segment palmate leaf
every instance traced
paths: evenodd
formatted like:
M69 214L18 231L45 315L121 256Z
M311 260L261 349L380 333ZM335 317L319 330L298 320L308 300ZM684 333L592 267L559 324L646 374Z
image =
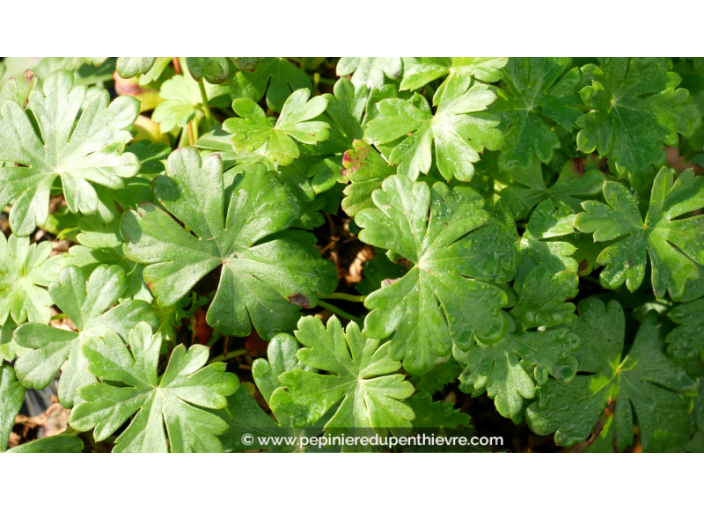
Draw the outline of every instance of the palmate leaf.
M271 397L271 408L295 412L291 417L294 425L314 424L335 405L340 403L339 408L325 426L326 431L332 432L336 429L373 429L381 433L390 428L395 429L410 428L410 423L414 418L413 411L401 401L413 395L414 387L410 382L404 381L404 375L396 373L402 365L388 357L389 342L384 343L368 337L355 322L350 322L344 331L337 317L332 316L325 327L319 317L306 317L300 320L294 335L304 347L297 352L297 357L304 365L328 372L324 375L296 367L278 377L283 386L275 390Z
M490 110L501 116L501 129L504 133L504 145L500 157L500 164L506 168L518 166L526 169L533 163L534 157L545 163L552 159L554 150L560 148L560 140L543 118L552 120L568 131L572 130L573 124L582 113L575 107L582 105L577 90L580 80L580 74L577 68L570 68L571 59L562 57L514 58L502 69L506 89L498 89L498 98Z
M607 204L588 200L582 204L585 211L577 216L575 226L582 232L594 233L594 241L619 240L602 251L596 262L606 267L600 274L600 281L603 287L611 289L617 288L625 282L631 293L639 288L644 278L646 267L646 256L650 257L652 268L652 285L656 297L661 298L668 292L675 299L681 298L686 291L686 281L700 279L697 264L704 264L704 216L677 218L704 207L704 178L696 176L692 169L682 172L673 184L673 174L668 168L662 168L654 180L647 216L643 220L636 200L624 185L613 181L605 182L603 190Z
M433 401L432 396L428 393L423 391L408 398L407 403L411 408L415 414L415 418L412 422L413 429L429 429L456 428L468 425L471 419L469 415L460 411L459 409L454 409L453 404L449 402Z
M128 130L139 114L139 101L131 96L121 96L109 104L109 94L106 90L97 91L85 106L86 87L75 85L72 73L59 69L42 82L42 90L33 90L30 94L28 107L37 123L38 131L20 104L7 100L0 108L0 160L23 165L0 168L0 209L15 199L10 216L10 225L15 234L21 236L29 235L37 225L43 225L48 220L51 186L60 177L69 211L97 215L107 222L114 220L116 210L113 200L107 190L124 188L124 179L134 176L139 170L139 160L131 153L122 153L125 143L133 137Z
M364 321L367 334L374 338L385 338L395 332L389 346L391 359L403 360L406 371L419 374L426 372L435 364L436 357L450 354L453 341L468 347L475 336L489 343L500 340L508 325L499 310L508 304L506 293L485 281L501 281L516 267L516 252L512 242L507 243L499 225L489 222L490 214L483 209L484 202L472 188L459 187L452 190L442 183L437 183L431 188L425 182L412 183L408 177L398 175L387 178L380 189L373 192L374 209L366 209L356 214L355 221L362 228L359 237L363 242L393 251L393 258L405 258L411 269L405 276L369 295L364 303L371 311Z
M59 400L64 407L71 408L77 400L77 389L96 380L86 369L88 362L81 350L81 345L91 336L102 335L107 328L111 329L123 338L127 338L128 331L141 321L146 321L156 330L158 326L157 318L150 310L149 304L143 301L131 300L111 308L124 293L127 286L125 272L121 267L102 265L94 269L89 278L79 269L73 266L62 269L58 281L49 285L49 294L58 307L71 319L78 332L64 330L38 323L28 323L18 327L14 334L16 342L21 346L33 350L18 359L15 366L18 378L26 388L42 389L47 387L54 379L59 370L63 366L58 391Z
M340 172L343 178L349 180L349 184L344 190L345 197L342 201L342 208L349 216L353 217L360 211L369 207L373 207L372 196L373 191L380 188L384 179L396 173L396 167L388 164L375 149L367 143L361 140L354 140L352 149L345 152L342 161L344 169Z
M264 152L271 161L283 166L289 165L300 156L300 150L294 139L306 144L313 144L327 139L329 135L328 129L330 125L325 122L311 120L324 112L328 102L323 96L317 96L309 100L311 90L299 89L289 96L282 108L280 116L273 127L262 108L250 99L242 98L233 101L233 109L240 118L231 118L226 120L223 125L224 130L235 135L232 140L236 152L253 152L266 144Z
M203 100L198 83L188 71L183 74L174 76L168 80L161 86L160 95L164 100L155 109L151 119L158 123L162 133L170 131L176 127L184 128L203 107ZM206 82L205 89L211 106L226 107L229 101L228 86L212 85ZM186 61L182 59L182 66L187 69Z
M336 68L336 74L339 76L344 76L352 74L352 82L356 88L365 85L370 89L379 88L384 84L384 75L392 80L396 80L402 77L403 64L400 57L341 57Z
M669 343L667 351L669 356L676 359L685 360L691 360L701 353L704 343L704 299L700 299L695 301L679 305L669 312L667 316L678 325L667 335L666 340Z
M501 70L510 59L503 57L403 57L403 79L400 85L400 90L416 90L434 80L450 74L454 74L472 77L480 81L488 83L497 81L502 78Z
M128 259L124 254L122 246L123 242L118 221L105 225L96 218L84 217L79 222L80 233L76 237L79 244L72 246L67 257L62 260L62 267L73 266L79 267L90 273L98 266L104 264L119 266L124 269L127 279L127 285L124 295L119 299L137 299L151 303L153 297L143 278L143 266Z
M600 156L606 156L615 163L615 169L621 177L628 176L631 185L640 190L647 188L653 176L652 166L665 164L664 144L678 145L678 133L688 136L701 122L701 115L694 104L690 102L687 90L675 88L680 81L680 77L670 71L666 58L602 58L599 67L591 65L585 67L584 73L592 79L592 84L580 91L584 103L591 111L576 120L581 129L576 136L579 151L590 153L597 150Z
M368 88L364 85L356 87L346 78L342 78L334 84L334 94L325 93L322 97L328 101L327 108L319 119L329 124L329 138L324 141L320 141L315 148L315 153L320 155L341 154L350 148L354 141L363 137L362 119L369 94Z
M579 267L574 255L578 248L563 237L574 232L573 226L576 216L566 207L556 208L552 200L548 199L538 205L533 211L518 245L519 255L518 273L514 282L514 286L519 292L523 282L536 266L545 266L551 275L563 271L577 273Z
M282 57L269 57L260 60L253 71L243 70L237 73L231 84L231 93L234 98L246 98L258 103L266 95L266 103L268 108L277 112L281 111L286 100L291 92L303 88L311 88L312 84L309 76L298 67Z
M198 151L192 148L184 148L173 152L168 160L168 175L154 179L155 194L163 210L150 203L142 204L137 212L127 211L122 217L121 232L126 242L123 248L127 258L147 266L143 274L160 307L167 307L177 302L200 280L213 269L221 268L220 284L207 313L207 322L224 333L239 336L249 336L252 323L263 338L269 339L279 332L293 329L300 315L300 307L316 307L318 296L334 292L337 279L336 270L330 262L322 259L314 247L315 237L306 232L285 230L300 216L299 204L276 174L257 166L246 169L225 188L222 161L218 155L211 155L201 161ZM184 229L169 213L182 222L192 233Z
M6 241L5 235L0 234L0 325L5 324L10 320L17 324L21 324L29 320L31 322L48 323L51 316L51 311L49 307L53 304L53 300L45 288L58 278L60 265L63 257L57 256L51 258L52 242L43 242L36 244L30 244L29 238L21 238L11 234Z
M230 65L227 57L186 57L188 70L193 78L198 81L205 79L208 83L217 84L221 84L228 80L230 69Z
M160 333L153 335L149 324L142 322L129 332L129 350L121 337L110 330L105 331L102 337L87 338L81 347L82 355L89 361L88 370L102 381L82 387L78 391L82 401L73 410L70 417L70 426L79 431L94 430L95 441L102 441L114 433L134 414L131 423L115 441L114 453L135 452L150 453L217 452L222 451L222 445L216 436L225 432L228 427L225 421L203 408L218 409L226 406L226 397L237 390L239 382L235 374L227 373L225 363L215 363L205 366L209 357L209 348L197 344L187 350L182 344L173 350L163 375L158 375L159 355L162 341ZM123 384L117 386L109 382Z
M0 452L4 452L8 444L10 434L15 423L15 419L22 405L25 395L25 387L17 381L13 367L0 364Z
M601 191L606 177L597 169L587 170L583 161L578 158L573 158L565 163L555 183L551 186L546 185L543 175L542 167L538 157L534 157L531 164L525 169L518 166L508 169L503 168L501 174L510 179L510 184L504 188L499 193L513 212L515 219L524 219L536 205L547 199L552 200L556 205L566 207L572 212L577 213L582 211L581 204L583 198L597 194Z
M495 399L495 406L501 415L516 420L520 420L524 399L535 398L536 384L546 384L549 375L568 383L577 373L578 363L572 354L580 345L580 339L564 327L544 329L570 322L573 318L575 305L564 302L577 294L577 278L575 273L563 272L555 274L550 273L546 266L538 266L528 276L520 289L517 303L511 311L508 331L498 343L485 344L478 340L466 353L456 347L453 351L454 356L465 368L460 377L460 389L468 393L487 391L489 397ZM534 381L528 373L527 368L533 369Z
M470 181L474 173L474 167L485 147L491 150L500 149L503 134L496 128L499 123L498 118L485 112L487 108L496 98L496 94L485 85L472 83L471 75L453 74L437 92L432 100L438 111L433 115L425 98L416 94L410 102L394 98L381 101L378 105L380 115L369 123L365 133L365 140L377 146L392 142L411 133L398 144L391 153L389 162L398 165L398 173L416 180L420 173L428 174L432 163L431 148L435 144L435 162L442 175L448 182L453 176L462 181Z
M272 406L272 395L279 388L285 387L278 377L286 372L298 369L316 373L317 370L306 366L295 357L301 346L293 336L281 332L271 340L267 347L267 359L256 359L252 366L252 375L261 395L270 407L276 420L272 419L259 405L245 386L228 398L228 407L214 412L227 422L231 429L219 437L225 451L231 452L263 447L273 452L290 452L311 451L299 443L288 445L284 440L282 445L262 445L259 439L263 437L294 438L305 436L318 436L323 430L324 425L330 417L330 412L323 416L317 425L294 429L294 416L302 412L296 405ZM248 445L242 444L242 437L246 432L253 437L253 443Z
M555 432L555 442L562 446L571 446L587 438L610 401L615 401L614 421L612 441L619 452L633 443L634 410L637 417L640 441L644 451L678 451L689 438L690 430L688 420L690 401L685 396L696 392L699 384L689 377L683 369L665 355L664 331L654 311L645 317L627 357L623 358L625 319L619 302L611 301L607 306L596 298L579 302L579 318L572 323L571 330L582 339L583 345L575 354L579 362L579 372L592 375L578 375L568 384L555 380L550 380L538 390L538 401L530 405L526 414L527 424L538 434L545 435Z

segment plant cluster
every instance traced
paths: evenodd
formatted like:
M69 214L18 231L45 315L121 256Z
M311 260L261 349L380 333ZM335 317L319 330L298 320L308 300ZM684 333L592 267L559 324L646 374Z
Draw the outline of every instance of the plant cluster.
M27 389L41 390L56 382L59 403L70 412L69 428L62 434L22 444L9 451L232 452L249 449L242 436L307 436L348 432L407 435L424 428L473 435L473 402L489 401L500 416L576 451L704 451L704 278L704 126L704 59L657 58L341 57L36 58L5 58L0 65L0 217L0 451L5 449Z

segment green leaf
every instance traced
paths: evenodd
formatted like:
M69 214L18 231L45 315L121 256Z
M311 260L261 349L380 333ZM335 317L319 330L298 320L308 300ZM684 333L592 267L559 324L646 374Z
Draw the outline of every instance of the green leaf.
M64 194L69 210L86 214L96 214L108 223L115 217L115 204L106 190L124 188L124 179L134 176L139 170L139 162L133 154L123 153L124 144L133 137L127 130L139 114L139 101L131 96L121 96L109 104L109 93L104 90L97 91L85 106L86 87L74 85L73 75L65 70L53 72L43 83L42 90L31 91L28 108L34 120L15 101L6 101L0 109L0 160L17 163L24 166L6 167L0 170L0 209L15 199L10 216L10 224L16 235L28 236L36 226L46 223L49 213L49 201L52 184L60 175ZM40 129L35 130L34 119Z
M235 135L232 140L236 152L253 152L266 144L265 153L271 161L283 166L289 165L300 156L300 151L295 139L304 144L315 144L328 138L329 125L325 122L311 120L324 112L328 101L320 95L309 100L311 90L299 89L289 96L284 104L276 124L272 125L262 109L252 100L244 98L234 100L232 105L235 112L241 118L230 118L224 122L223 129Z
M431 429L454 428L468 426L471 418L468 414L462 412L458 409L454 409L453 404L449 402L433 401L431 395L425 391L412 396L407 402L415 414L415 418L412 423L414 429Z
M354 221L362 228L359 237L364 243L394 251L396 259L404 258L411 269L404 277L368 295L364 305L372 310L365 320L366 332L374 338L385 338L395 332L388 349L392 359L403 360L407 371L418 374L426 372L434 365L437 356L446 356L451 352L452 341L468 346L474 336L487 342L498 341L506 330L506 321L499 310L508 304L508 298L502 290L481 280L502 280L505 273L515 268L516 254L512 246L503 246L498 225L489 223L490 215L483 208L484 202L472 188L459 187L452 190L442 183L437 183L431 188L424 182L412 183L408 177L399 175L387 178L380 189L372 193L376 209L365 209L357 214Z
M683 360L691 360L701 353L704 343L704 298L699 300L677 306L666 315L678 325L667 335L666 340L669 343L667 351L668 355L673 358Z
M52 243L47 241L31 245L29 238L17 237L12 233L6 241L4 234L0 234L0 324L6 324L9 318L17 324L21 324L27 321L45 323L49 322L51 315L50 306L54 303L45 288L58 278L60 265L63 257L58 256L50 257L52 250Z
M9 317L4 324L0 326L0 362L3 359L9 362L14 361L16 357L23 355L31 350L19 346L13 338L14 331L18 325Z
M579 151L590 153L597 150L600 156L609 158L621 178L627 176L630 182L638 191L647 188L653 176L652 166L665 164L664 144L677 146L679 133L688 137L701 122L701 115L694 104L689 101L688 90L675 88L681 79L669 71L667 60L662 58L600 58L600 67L589 65L583 70L593 83L580 91L584 104L591 110L576 121L581 130L576 134Z
M555 432L555 442L562 446L571 446L587 438L610 401L615 401L613 441L619 451L633 444L634 410L637 417L640 441L645 452L678 451L689 438L690 432L688 420L690 401L685 396L697 392L698 384L664 354L664 332L655 313L646 315L627 357L623 358L625 322L623 311L618 301L611 301L607 306L596 298L579 302L579 319L573 321L571 330L582 339L583 345L575 355L579 362L579 374L568 384L555 380L550 380L538 390L538 401L530 405L526 414L527 424L538 434L545 435Z
M10 366L4 365L0 365L0 452L4 452L8 444L10 434L15 423L15 419L22 405L25 395L25 388L17 380L14 369Z
M186 60L190 74L197 81L204 79L209 83L216 84L221 84L227 81L230 71L229 63L227 57L187 57Z
M345 152L342 162L344 169L341 173L342 178L349 180L350 184L344 190L345 197L342 201L342 208L349 216L353 217L361 210L369 207L373 207L372 196L373 191L380 188L382 183L385 178L396 173L396 166L389 165L373 147L361 140L354 140L352 149Z
M61 270L58 281L49 285L49 294L58 307L70 318L78 331L69 331L37 323L24 324L15 330L15 338L19 346L34 349L18 359L15 366L18 378L26 388L42 389L47 387L54 379L59 370L63 366L58 391L59 400L66 409L78 402L77 389L96 380L86 369L88 361L82 353L81 346L91 336L101 335L109 328L125 339L129 330L141 321L147 321L155 330L159 325L148 303L138 300L128 301L111 308L124 293L127 286L125 272L121 267L102 265L94 269L89 278L78 268L71 266Z
M563 237L574 232L573 226L576 215L571 213L567 207L556 208L552 200L547 199L536 207L529 220L518 246L520 257L517 276L514 285L519 291L527 275L537 266L543 265L553 274L563 271L577 273L579 268L578 262L573 256L577 250L576 246L565 240L553 240L557 237Z
M157 59L157 57L118 57L116 65L117 73L123 78L131 78L139 74L145 74L150 71Z
M221 452L223 447L216 436L227 431L227 423L206 409L218 409L227 406L226 397L237 390L239 382L235 374L227 373L225 363L214 363L206 366L210 349L201 345L194 345L188 350L181 344L173 350L163 375L158 376L159 354L162 341L160 333L153 335L149 323L139 323L129 334L129 350L121 337L110 330L106 330L102 338L94 337L87 339L80 350L89 362L88 370L103 381L79 388L79 395L84 400L73 409L70 418L70 425L79 432L95 429L93 434L96 441L102 441L114 433L134 415L129 425L115 441L114 452L172 453L195 452ZM119 387L107 381L122 383Z
M339 402L339 408L325 426L325 430L330 431L337 428L358 429L373 429L381 433L389 428L410 428L414 415L412 410L402 402L414 393L413 385L397 372L402 365L388 357L389 341L383 344L361 332L358 325L351 321L344 331L337 317L332 316L325 327L319 317L306 317L300 320L295 336L304 347L297 352L298 359L307 366L326 371L325 375L297 368L283 374L278 378L285 387L276 389L271 397L272 409L299 407L300 413L292 417L294 424L300 426L305 423L314 424L329 410Z
M510 313L515 322L510 320L509 330L498 343L486 344L478 341L466 353L456 347L453 352L454 356L465 368L460 376L461 390L470 393L487 391L489 397L494 399L496 408L502 416L516 420L520 419L524 399L534 399L536 384L527 371L531 368L536 381L540 384L546 384L549 375L568 382L576 375L578 363L572 354L580 345L580 339L565 328L543 330L572 320L575 306L564 302L577 294L577 279L575 273L559 273L552 276L546 266L538 266L528 277L519 293L518 302ZM526 331L539 327L540 331Z
M551 187L545 183L540 162L536 156L526 170L518 166L508 170L503 169L502 174L510 179L510 185L501 190L499 194L510 207L514 214L515 219L525 218L536 205L548 199L552 200L556 205L567 208L571 212L577 213L581 211L582 197L592 196L601 192L605 176L598 170L586 170L582 160L574 158L566 162L555 183Z
M485 85L473 83L470 75L452 75L441 89L435 94L434 103L437 107L436 114L432 114L425 98L416 94L410 102L394 98L381 101L378 105L380 116L368 123L364 140L377 146L392 142L411 133L396 146L391 153L389 163L398 164L398 173L416 180L420 173L428 174L432 163L431 151L434 141L435 149L435 161L440 172L447 181L454 177L462 181L470 181L474 173L474 167L485 147L494 151L501 147L502 135L498 129L499 119L485 112L487 108L496 98L496 94Z
M400 85L400 90L416 90L430 82L443 76L456 74L462 76L473 77L486 83L498 81L502 77L501 70L510 59L503 57L403 57L403 79Z
M231 86L231 93L234 98L246 98L258 103L266 95L266 103L268 108L277 112L281 111L286 100L291 92L303 88L311 89L312 85L310 78L306 73L283 57L271 57L260 60L253 71L241 71L236 74Z
M171 78L162 85L160 95L164 100L155 109L152 115L152 121L159 123L161 132L166 133L177 127L183 128L198 115L202 115L203 100L198 83L188 72ZM229 99L228 87L220 85L213 85L206 83L205 90L211 106L226 107Z
M372 259L364 262L362 271L363 273L363 278L355 288L360 294L367 295L379 289L384 285L390 284L394 281L402 277L408 272L408 268L404 267L403 265L394 263L383 253L378 253Z
M127 284L125 292L119 299L137 299L151 303L153 297L143 278L143 266L126 258L123 251L123 240L121 236L118 222L105 225L96 218L84 217L79 222L79 227L81 231L76 237L79 244L72 246L69 250L69 255L62 261L62 267L73 266L80 267L89 274L99 266L103 264L119 266L124 270L127 277Z
M3 86L0 92L0 107L6 100L11 100L17 102L21 107L26 107L30 93L34 90L38 82L38 79L31 70L27 70L19 79L12 78L8 79Z
M362 119L365 109L369 92L365 85L355 87L349 80L342 78L335 83L333 91L335 95L327 93L322 95L328 102L327 107L324 114L319 118L329 124L329 138L325 141L317 143L316 154L341 154L350 148L354 141L363 137Z
M631 293L639 288L644 278L646 267L646 256L650 257L652 268L652 281L655 297L662 298L668 290L673 299L681 298L686 291L686 281L700 279L696 263L704 265L704 215L676 219L704 207L704 178L696 176L691 168L680 174L673 186L673 174L668 168L662 168L655 179L646 218L644 222L637 201L624 185L612 181L604 183L604 194L607 204L588 200L582 204L585 211L577 216L575 226L582 232L594 233L594 241L605 241L618 240L602 251L597 260L598 264L606 266L600 274L600 281L603 287L611 289L619 287L625 282Z
M333 293L337 279L336 270L313 246L315 239L310 233L286 230L300 215L299 204L275 174L259 166L250 167L234 177L233 185L224 186L222 160L215 154L202 160L194 148L182 148L172 153L168 160L168 175L155 178L155 194L164 211L151 203L142 204L136 212L128 211L122 217L121 231L126 243L123 247L126 257L145 266L144 278L156 298L159 307L167 307L175 303L190 291L197 282L214 269L221 267L220 284L207 313L207 322L226 334L245 336L250 335L252 323L263 338L269 339L279 332L293 329L300 315L300 307L316 307L318 296ZM182 222L190 231L185 230L169 213Z
M336 73L339 76L344 76L352 74L352 82L356 88L365 85L370 89L379 88L384 84L384 75L393 80L397 80L402 77L403 64L400 57L341 57L337 64Z
M153 143L147 140L141 140L127 146L125 152L135 154L139 160L141 165L140 174L151 174L160 173L165 171L165 163L168 156L171 152L171 147L163 143Z
M7 453L81 453L83 449L83 442L79 437L71 435L56 435L35 440L25 444L17 446L7 451Z
M577 108L581 103L577 90L580 80L579 68L570 68L571 59L566 57L553 57L519 58L513 57L503 70L503 82L507 85L507 89L498 89L498 98L491 110L501 116L501 129L504 133L504 145L500 158L500 165L507 168L517 166L528 169L536 157L545 164L552 159L554 150L560 148L560 141L549 125L544 119L551 119L570 133L574 123L581 114Z

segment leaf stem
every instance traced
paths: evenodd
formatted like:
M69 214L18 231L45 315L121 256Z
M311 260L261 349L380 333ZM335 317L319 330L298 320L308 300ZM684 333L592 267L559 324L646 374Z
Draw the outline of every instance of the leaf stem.
M344 311L339 308L324 301L320 300L318 302L319 306L332 312L339 316L348 320L353 321L357 323L361 326L363 325L363 319L352 315Z
M54 320L60 320L68 318L66 317L68 316L64 313L60 313L53 316L51 318L52 322Z
M204 79L201 79L198 83L203 103L204 110L207 127L208 131L212 130L213 123L213 119L206 90L204 84Z
M180 65L179 57L172 57L173 60L172 60L175 70L176 74L182 74L181 68Z
M239 356L243 355L247 353L247 349L239 349L237 350L228 352L227 355L221 355L214 358L210 360L208 364L212 364L218 362L223 362L233 358Z
M193 123L195 121L190 121L188 124L188 135L189 145L192 146L195 144L195 136L194 132Z
M343 300L353 302L357 302L364 303L366 296L359 296L343 293L334 293L327 296L323 296L323 299L332 299Z

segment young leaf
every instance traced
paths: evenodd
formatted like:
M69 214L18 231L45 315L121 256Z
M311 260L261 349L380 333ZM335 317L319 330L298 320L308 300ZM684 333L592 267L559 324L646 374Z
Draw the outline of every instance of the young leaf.
M542 168L539 160L536 156L526 170L518 166L508 170L503 169L501 173L511 179L510 185L501 190L499 194L511 208L516 220L525 218L536 205L550 198L556 205L568 208L572 212L577 213L581 211L581 197L591 196L601 192L606 177L598 170L590 170L586 171L582 160L574 158L565 163L556 182L550 188L545 184Z
M121 267L103 265L96 267L88 280L81 270L73 266L62 269L58 281L49 285L49 293L52 299L73 322L78 332L64 330L37 323L24 324L15 330L15 339L19 345L34 350L18 358L15 366L18 378L26 388L43 389L52 382L60 368L64 366L59 383L58 396L62 406L71 408L77 400L77 389L96 380L86 369L89 361L82 355L81 346L89 337L102 334L108 327L125 339L131 328L141 321L147 321L155 330L159 325L147 302L135 300L126 302L111 308L124 293L127 286L125 272Z
M688 418L690 403L686 396L698 390L698 383L689 377L684 370L664 355L664 332L655 313L647 314L627 355L623 358L625 322L623 311L618 301L611 301L608 306L595 298L579 302L579 318L572 323L572 331L582 339L583 345L575 355L579 362L579 371L591 375L578 375L568 384L555 380L550 380L538 390L538 401L530 405L526 414L527 424L538 434L545 435L555 432L555 442L562 446L571 446L587 438L610 401L615 401L615 418L613 442L619 452L633 443L633 409L636 413L640 432L639 438L645 452L677 451L690 437Z
M319 317L306 317L300 320L295 336L304 347L296 355L302 363L313 368L327 371L324 375L296 368L281 375L279 379L285 387L278 388L271 397L271 408L291 409L294 405L300 412L292 418L294 425L314 424L334 405L341 402L338 410L325 426L327 431L337 428L385 430L389 428L410 428L410 421L414 419L413 411L401 401L411 396L414 391L413 385L405 380L403 374L393 374L401 368L401 364L388 358L389 342L380 345L380 341L368 337L355 322L350 322L344 332L338 318L332 315L325 327Z
M9 317L17 324L21 324L27 321L33 322L48 323L52 314L49 308L54 302L45 288L58 278L62 256L49 257L52 250L52 243L47 241L36 244L30 244L29 238L21 238L11 234L7 241L4 235L0 234L0 325L7 323Z
M354 140L352 149L345 152L342 162L344 169L341 173L342 178L349 179L350 183L344 190L345 197L342 201L342 208L349 216L353 217L360 211L369 207L373 207L372 196L373 191L380 188L384 179L396 173L396 166L389 165L373 147L361 140Z
M325 113L319 118L329 124L329 138L325 141L319 142L316 147L316 154L341 154L350 148L354 141L363 137L362 119L369 94L368 88L364 85L356 87L349 80L342 78L335 83L333 91L335 95L327 93L322 96L328 102Z
M0 452L4 452L8 444L10 434L15 423L15 419L22 405L25 395L25 388L17 380L14 369L10 366L6 365L0 365Z
M669 343L667 352L670 357L681 360L691 360L701 353L704 343L704 299L700 299L695 301L677 306L666 315L678 325L667 335L666 340Z
M150 71L156 61L157 57L118 57L116 65L117 73L123 78L131 78L139 74L145 74Z
M498 81L502 77L501 70L510 59L503 57L403 57L403 79L400 85L400 90L416 90L434 80L450 74L456 74L462 76L473 77L486 83Z
M0 107L0 160L21 164L0 169L0 209L15 199L10 215L10 226L17 236L27 236L38 226L47 222L51 187L59 175L69 211L96 214L107 222L113 221L116 211L115 204L105 188L119 189L124 187L124 179L134 176L139 170L139 160L131 153L121 153L125 143L133 137L128 130L139 114L139 101L131 96L121 96L109 104L109 93L105 90L97 91L85 106L86 90L85 86L74 86L73 74L62 69L51 74L42 84L42 90L35 90L30 93L28 109L32 115L32 120L19 104L8 100ZM34 119L39 129L35 130Z
M652 178L652 166L665 164L664 144L678 145L678 132L687 136L701 123L701 115L694 104L689 101L688 90L675 88L681 79L669 71L667 61L662 58L602 58L599 67L588 65L583 72L592 78L592 84L580 91L584 104L591 110L575 121L581 129L577 134L577 143L580 151L590 153L597 150L600 156L606 156L615 163L615 169L621 177L628 176L631 185L640 190L647 188Z
M577 216L575 226L582 232L594 233L594 241L606 241L620 239L602 251L597 260L600 265L606 266L599 276L603 287L611 289L617 288L625 282L631 293L639 288L645 275L647 254L652 262L652 285L656 297L661 298L668 292L675 299L681 298L686 291L686 281L700 279L696 263L704 265L704 219L702 215L680 219L675 219L704 207L704 178L696 176L692 169L682 172L673 185L673 175L669 169L663 167L658 174L653 185L648 211L644 222L636 200L624 185L613 181L605 182L603 190L607 204L589 200L583 203L584 212Z
M250 99L242 98L233 101L233 109L240 118L231 118L226 120L223 125L224 130L235 135L232 140L236 152L253 152L266 144L265 152L269 160L283 166L289 165L301 154L295 139L304 144L313 144L327 139L329 125L325 122L311 120L324 112L328 101L320 95L309 100L311 90L299 89L289 96L284 104L276 124L273 127L262 109Z
M193 78L198 81L205 79L208 83L217 84L221 84L227 81L230 70L230 66L227 57L186 57L188 70Z
M336 68L336 75L343 76L353 74L352 82L356 88L365 85L370 89L379 88L384 84L384 75L393 80L401 79L403 66L402 61L400 57L341 57Z
M235 176L232 185L224 188L222 159L216 155L209 156L202 161L197 149L183 148L172 153L168 160L168 175L155 178L155 194L165 211L150 203L142 204L137 212L127 211L122 217L121 232L126 242L123 248L126 256L134 261L145 265L144 278L162 308L177 302L200 280L213 269L221 267L220 284L207 313L207 322L227 334L245 336L250 335L252 323L263 338L269 339L279 332L293 329L300 315L300 307L316 307L318 296L333 293L337 280L336 269L313 248L316 239L309 233L285 230L301 214L298 202L278 179L277 175L259 166L254 166ZM185 224L193 234L185 230L169 213Z
M452 402L432 401L432 396L426 392L422 392L412 396L407 402L412 409L415 415L412 425L414 429L429 429L456 428L469 425L470 420L470 416L453 407Z
M434 97L434 104L438 105L436 113L432 114L425 98L416 94L410 103L401 99L385 99L378 104L380 116L368 123L364 140L377 146L392 142L412 132L391 151L390 162L399 165L398 172L416 181L420 173L428 174L432 163L431 150L434 140L435 148L435 161L440 172L447 181L454 177L462 181L470 181L474 173L474 163L478 161L485 147L491 150L500 149L503 134L495 127L499 124L498 118L484 112L497 96L486 85L472 84L471 76L459 74L451 76Z
M241 71L236 74L231 86L231 93L234 98L246 98L258 103L266 95L266 103L268 108L277 112L281 111L286 100L291 92L303 88L311 89L312 85L310 78L306 73L283 57L269 57L259 61L253 71Z
M183 128L193 119L203 106L203 100L198 83L192 77L188 72L171 78L162 85L160 95L164 100L155 109L152 116L153 121L159 123L161 132L165 133L177 127ZM229 97L227 86L213 85L206 83L205 90L211 106L226 106Z
M151 303L153 297L143 278L143 266L126 258L123 251L123 240L120 234L118 222L105 225L96 218L84 217L79 222L80 233L76 237L79 244L72 246L69 250L69 255L62 261L62 267L73 266L79 267L90 273L101 264L119 266L123 268L127 277L127 287L121 299L137 299Z
M157 453L210 452L222 452L222 445L216 436L227 431L227 423L205 409L219 409L226 406L226 397L237 390L239 382L235 374L225 373L225 363L214 363L206 366L210 349L196 344L187 350L182 344L174 349L162 377L158 375L159 354L162 340L159 333L153 335L149 324L142 322L129 332L129 350L121 337L110 330L105 331L102 338L94 337L86 339L81 348L82 353L89 362L88 370L102 381L82 387L78 391L82 400L71 413L70 426L79 431L95 429L93 434L96 441L102 441L114 433L134 415L128 427L115 441L114 453L126 452ZM123 383L117 386L107 381Z
M516 322L510 321L509 330L499 342L492 344L485 344L479 341L466 352L455 347L453 355L465 368L460 377L461 389L467 393L487 391L489 397L494 399L496 408L502 416L517 420L523 408L523 399L534 399L536 384L527 372L528 367L533 368L534 377L539 384L546 384L549 374L558 379L569 382L576 374L578 364L572 353L580 346L580 339L564 327L545 331L526 331L535 328L551 327L572 320L575 305L563 302L575 296L577 291L577 279L574 273L559 273L552 276L545 266L538 266L527 278L519 294L518 302L510 313Z
M515 167L528 168L535 158L545 163L552 159L554 150L560 148L560 142L557 136L543 119L547 118L557 123L570 133L574 123L581 113L577 108L581 103L577 90L580 80L579 68L570 68L571 59L564 57L551 57L519 58L513 57L503 70L503 80L507 88L498 90L498 98L491 110L501 116L501 129L504 133L504 145L500 158L500 164L504 167Z
M387 178L380 189L372 193L376 209L365 209L357 214L355 221L362 228L359 237L363 242L393 251L396 258L404 258L412 268L405 276L369 295L364 305L372 310L365 320L366 332L374 338L385 338L396 332L388 347L391 359L402 360L407 371L420 374L428 371L435 363L436 356L448 356L453 341L467 346L475 336L488 342L498 341L506 330L506 321L499 310L508 304L508 298L502 290L480 280L502 279L502 274L513 269L516 263L515 249L501 245L500 228L492 223L481 229L491 218L483 208L483 199L471 188L460 187L452 190L442 183L437 183L431 188L424 182L412 183L408 177L399 175Z

